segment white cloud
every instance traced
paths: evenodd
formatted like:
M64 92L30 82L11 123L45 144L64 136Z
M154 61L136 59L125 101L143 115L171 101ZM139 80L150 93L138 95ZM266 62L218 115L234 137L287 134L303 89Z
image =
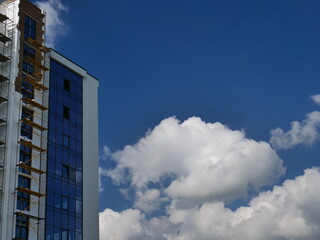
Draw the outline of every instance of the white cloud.
M160 191L156 189L149 189L145 191L137 191L136 194L137 200L134 205L134 207L135 207L142 210L147 213L157 209L160 205L160 200L161 202L160 195Z
M306 117L306 119L301 122L295 121L291 123L291 128L289 131L285 132L280 128L273 129L271 132L271 137L270 142L274 148L279 149L288 149L300 144L304 144L310 146L316 142L319 138L320 116L320 111L315 111L310 113Z
M102 178L106 176L107 176L107 170L104 168L100 166L99 167L99 191L100 193L104 191L104 189L102 183ZM105 146L103 147L102 156L98 157L102 160L107 160L110 156L111 158L111 152L108 146Z
M318 168L304 170L305 174L292 180L286 180L282 186L275 186L272 191L261 192L245 206L240 207L235 210L225 207L228 201L244 196L251 190L257 190L261 187L275 182L284 172L282 161L268 143L247 139L242 131L234 131L219 123L205 123L199 118L193 117L181 123L173 117L164 120L135 144L126 147L122 150L110 155L116 163L115 169L104 171L118 184L126 182L131 184L131 188L135 193L134 209L117 212L107 209L100 214L100 224L101 240L127 240L131 239L154 240L210 240L214 239L225 240L320 240L320 189L317 185L320 181L320 172ZM315 112L308 115L307 120L300 124L300 130L305 134L311 123L315 126L320 113ZM165 215L149 219L145 214L159 208L165 202Z
M104 146L103 149L103 154L101 158L104 160L105 160L109 157L111 156L111 152L108 146Z
M312 100L317 104L320 105L320 94L315 95L311 96Z
M239 197L245 197L249 190L256 190L263 186L273 184L285 171L282 161L267 142L258 142L246 138L244 132L231 130L219 123L205 123L199 118L193 117L181 123L172 116L164 120L137 143L113 154L112 158L117 162L116 168L106 172L116 183L120 184L125 181L129 181L136 192L137 199L135 206L143 210L150 211L159 205L158 198L168 198L181 208L187 208L208 202L233 200ZM161 184L156 192L148 186Z
M38 1L34 3L41 9L45 11L46 15L46 46L50 47L54 47L59 37L67 32L68 28L67 24L64 22L62 18L62 14L68 11L68 7L65 5L59 0L50 0L46 1Z
M223 202L207 203L200 206L187 209L179 209L172 203L167 212L168 216L164 216L148 220L139 210L126 210L120 213L107 209L100 214L100 228L101 240L111 240L115 239L120 240L145 239L160 240L164 239L171 240L207 240L211 239L228 240L301 240L320 240L320 190L319 186L320 178L320 173L318 168L304 170L304 175L300 176L293 180L288 180L284 182L282 186L277 186L271 191L263 192L253 199L252 199L247 207L240 207L234 211L225 207Z
M109 209L107 209L101 213L99 218L101 227L100 228L100 240L107 240L105 239L112 240L141 240L146 234L143 225L142 221L145 221L145 216L138 210L134 210L130 209L122 212L121 213L115 212Z
M104 191L104 189L102 185L102 176L106 176L106 170L99 166L99 191L100 193Z

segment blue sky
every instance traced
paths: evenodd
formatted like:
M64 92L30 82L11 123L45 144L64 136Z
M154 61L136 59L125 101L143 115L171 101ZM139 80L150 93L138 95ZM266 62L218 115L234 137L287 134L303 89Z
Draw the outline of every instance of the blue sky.
M99 97L99 136L102 174L101 181L103 190L100 195L101 227L101 239L154 239L208 239L206 233L221 239L231 239L229 235L221 235L195 227L195 223L179 219L178 214L189 214L190 219L207 207L206 211L233 211L243 217L237 210L243 205L255 210L268 189L274 194L273 185L279 185L284 192L303 190L302 185L312 189L314 179L318 179L319 170L310 168L319 166L319 104L310 97L320 93L320 28L320 2L295 0L243 1L230 0L222 1L122 0L89 2L81 0L65 0L61 6L58 0L51 0L47 4L56 4L55 15L49 12L53 26L59 27L53 31L54 46L57 50L81 65L100 80ZM242 144L235 161L245 155L241 166L229 166L231 170L257 168L262 165L260 176L266 176L264 180L251 177L246 180L240 175L236 182L244 181L249 187L237 193L241 185L232 192L217 194L213 189L211 195L196 200L173 189L174 180L189 179L198 188L207 185L190 171L185 172L182 168L214 157L223 162L238 142ZM301 235L280 224L286 218L284 213L277 223L268 233L265 239L320 239L320 219L309 215L309 211L296 205L290 209L295 209L288 218L297 220L291 225L306 235ZM161 163L177 162L172 171L164 170L153 160L152 153ZM131 230L130 225L116 229L117 221L137 224L137 228ZM231 230L240 239L257 239L254 232L250 236ZM271 130L277 128L284 130L274 134L273 145L269 145ZM319 203L312 202L313 194L308 201L309 207L320 210ZM148 172L161 177L142 180ZM224 150L211 152L220 141ZM301 219L294 215L301 210L306 212ZM210 154L198 156L199 149ZM112 154L103 154L106 145ZM154 227L151 217L162 227ZM291 121L300 121L291 129ZM214 126L208 127L209 123L222 123ZM315 225L311 233L305 230ZM180 149L182 144L186 144L186 150ZM224 142L224 136L233 140ZM227 204L221 208L214 204ZM202 141L197 149L191 149ZM196 208L191 201L202 207ZM172 145L163 144L172 140ZM300 202L292 197L291 202ZM266 150L260 149L266 143ZM209 182L215 178L208 176ZM286 179L296 179L288 183ZM191 155L197 160L191 161ZM152 172L158 166L159 171ZM104 224L115 227L107 228ZM171 139L166 138L172 133ZM231 217L225 220L231 222Z

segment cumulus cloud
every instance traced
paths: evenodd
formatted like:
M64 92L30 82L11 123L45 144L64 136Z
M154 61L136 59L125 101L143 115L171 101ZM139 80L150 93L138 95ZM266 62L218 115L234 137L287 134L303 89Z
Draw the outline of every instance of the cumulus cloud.
M139 240L146 235L144 227L145 217L139 210L128 209L120 213L107 209L100 213L99 219L100 224L104 224L100 231L100 239L103 240Z
M45 11L46 15L46 45L49 47L54 47L57 42L59 37L67 32L68 28L67 24L63 21L62 16L62 14L68 12L68 7L59 0L50 0L46 1L36 1L35 4L41 9Z
M310 146L316 142L319 138L320 116L320 111L315 111L310 113L306 117L306 119L301 122L295 121L291 123L291 129L286 132L279 128L273 129L271 132L271 137L270 142L274 148L279 149L288 149L300 144L302 144Z
M128 181L136 192L136 199L135 206L144 211L150 211L160 206L159 198L167 198L181 208L186 208L216 201L231 201L237 198L246 196L248 191L257 190L263 186L273 184L285 171L282 161L267 142L259 142L246 138L244 132L232 130L219 123L205 123L200 118L192 117L181 123L174 116L164 120L135 144L127 146L122 150L111 155L117 165L114 169L106 171L108 175L118 184ZM156 190L149 185L159 185Z
M234 211L225 207L223 202L206 203L200 206L187 209L176 208L174 203L168 208L166 216L147 219L141 211L137 210L129 209L119 213L108 209L100 214L100 232L101 240L111 240L115 239L120 240L144 239L161 240L210 240L214 239L225 240L292 240L296 239L303 240L320 240L320 189L318 185L320 181L320 172L318 168L304 170L304 175L300 176L293 180L286 180L283 185L274 187L272 191L263 192L251 200L248 206L240 207Z
M315 95L311 96L311 98L316 104L320 105L320 94Z

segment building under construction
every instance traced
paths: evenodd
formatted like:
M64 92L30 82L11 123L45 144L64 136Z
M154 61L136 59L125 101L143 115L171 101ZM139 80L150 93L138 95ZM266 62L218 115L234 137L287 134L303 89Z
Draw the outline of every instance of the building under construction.
M1 3L0 8L0 239L16 239L22 240L31 239L66 240L99 239L98 204L98 138L97 115L97 95L98 81L84 69L55 51L45 46L45 12L26 0L8 0Z

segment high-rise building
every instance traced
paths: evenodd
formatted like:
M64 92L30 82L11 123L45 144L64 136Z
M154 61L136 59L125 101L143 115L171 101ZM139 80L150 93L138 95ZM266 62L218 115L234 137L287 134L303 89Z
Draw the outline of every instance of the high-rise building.
M98 153L97 98L98 80L89 74L86 70L54 50L45 47L45 13L27 0L6 0L0 4L0 239L29 239L66 240L99 239L98 200Z

